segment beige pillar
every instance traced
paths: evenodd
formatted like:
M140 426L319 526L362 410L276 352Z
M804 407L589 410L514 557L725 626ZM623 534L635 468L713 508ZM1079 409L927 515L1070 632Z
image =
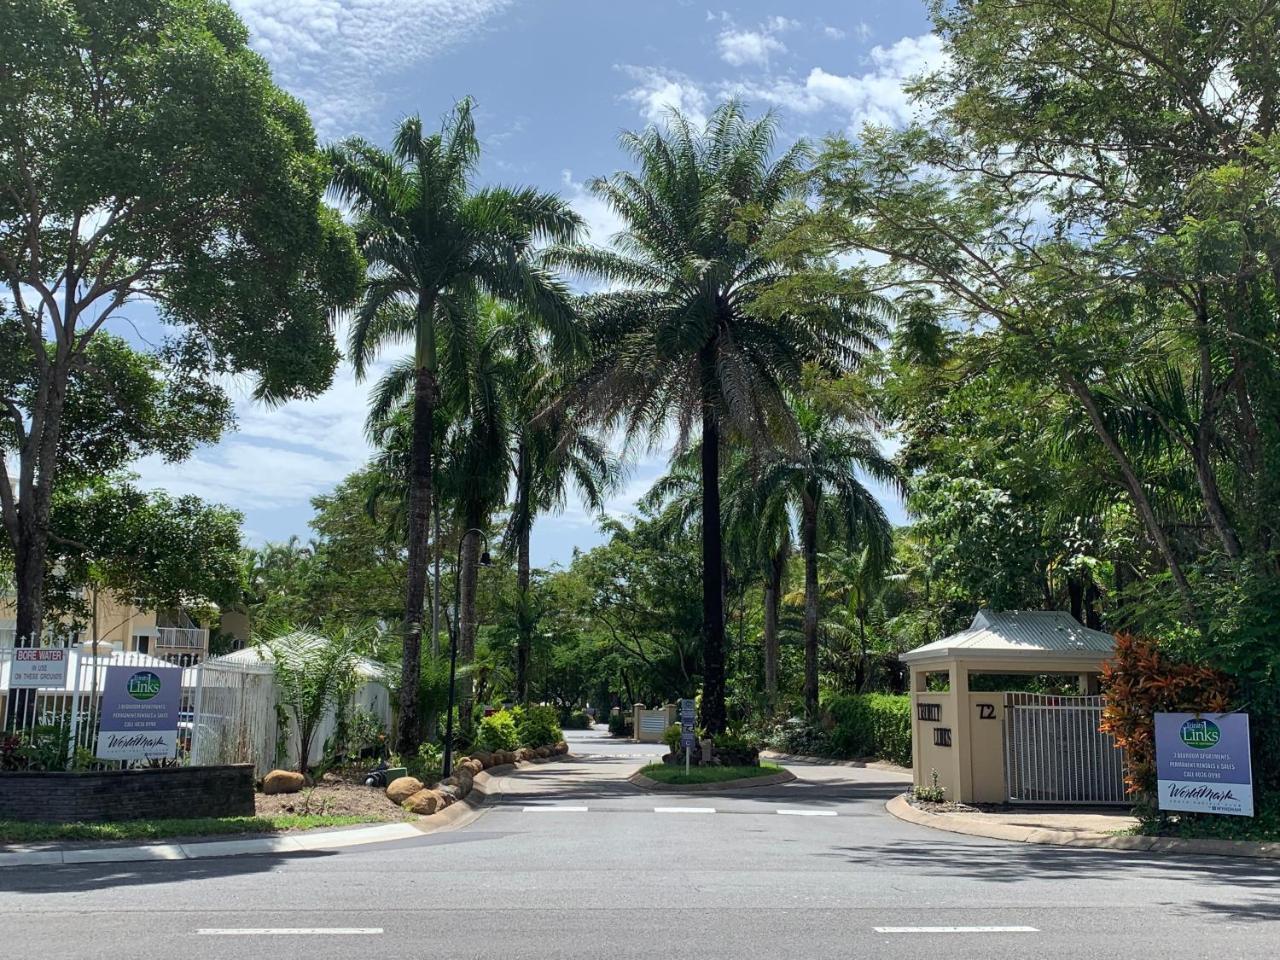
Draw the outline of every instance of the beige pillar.
M971 744L969 697L968 666L959 661L952 661L950 668L950 682L952 702L951 739L955 773L955 795L949 798L957 802L970 802L973 796Z

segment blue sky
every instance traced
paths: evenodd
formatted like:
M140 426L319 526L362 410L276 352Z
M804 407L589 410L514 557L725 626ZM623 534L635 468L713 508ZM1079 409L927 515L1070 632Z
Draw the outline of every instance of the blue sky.
M616 142L620 131L658 120L670 105L700 116L726 96L739 95L755 110L777 109L784 141L833 131L855 132L866 121L901 124L913 114L902 92L903 80L939 62L938 40L930 33L923 2L703 3L662 0L634 3L617 0L232 0L281 84L307 103L323 140L358 134L384 144L398 118L414 112L433 122L463 95L475 97L483 154L480 181L533 185L562 192L588 221L595 241L604 242L618 227L610 212L584 190L585 181L625 164ZM145 460L137 466L144 483L233 505L245 514L245 536L251 543L309 535L310 501L364 462L369 452L362 433L367 388L344 366L326 395L270 410L248 401L248 387L235 386L239 429L180 465ZM566 562L575 546L587 548L601 541L594 519L573 504L563 515L541 519L534 534L534 564ZM622 516L661 472L666 459L660 450L633 463L628 481L608 509ZM885 503L896 522L904 519L900 503L888 496Z

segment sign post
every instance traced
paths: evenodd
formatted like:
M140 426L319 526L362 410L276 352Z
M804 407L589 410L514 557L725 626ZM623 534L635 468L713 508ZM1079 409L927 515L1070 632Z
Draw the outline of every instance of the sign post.
M1242 713L1220 714L1158 713L1154 716L1159 808L1163 810L1212 813L1241 816L1254 816L1248 715Z
M691 699L681 699L680 704L681 741L685 754L686 778L690 772L690 758L696 734L695 727L695 701Z
M171 759L177 756L178 721L182 692L182 669L175 667L151 667L112 665L107 667L103 690L96 758L112 760Z

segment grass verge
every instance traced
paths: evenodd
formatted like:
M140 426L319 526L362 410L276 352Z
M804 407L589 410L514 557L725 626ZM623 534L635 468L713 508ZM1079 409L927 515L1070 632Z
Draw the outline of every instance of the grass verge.
M686 777L683 765L671 765L658 763L647 766L640 771L644 776L662 783L676 785L688 785L713 783L767 776L781 772L782 768L774 764L762 763L758 766L738 766L692 767Z
M46 841L147 841L186 837L220 836L253 833L272 833L349 825L371 822L368 816L316 815L282 815L218 818L145 820L102 823L60 823L0 821L0 843L24 843Z

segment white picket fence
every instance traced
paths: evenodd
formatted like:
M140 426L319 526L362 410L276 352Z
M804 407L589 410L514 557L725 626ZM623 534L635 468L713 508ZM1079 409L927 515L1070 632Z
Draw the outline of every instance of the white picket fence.
M179 714L179 763L200 764L253 763L259 776L276 766L296 764L296 746L290 737L287 744L278 744L277 699L272 666L268 663L245 663L216 658L183 668L181 704ZM39 725L68 724L71 731L71 754L78 748L93 753L101 717L101 703L107 666L172 667L170 663L146 654L129 652L97 656L86 655L78 648L70 648L66 685L27 691L35 699L34 710L9 711L9 698L24 694L9 688L13 648L0 647L0 722L17 731L30 722ZM354 706L371 710L389 722L390 708L385 686L368 682L357 694ZM326 737L333 731L334 718L331 714L321 724L313 745L312 762L318 760ZM117 761L94 761L93 767L110 768L122 765Z

